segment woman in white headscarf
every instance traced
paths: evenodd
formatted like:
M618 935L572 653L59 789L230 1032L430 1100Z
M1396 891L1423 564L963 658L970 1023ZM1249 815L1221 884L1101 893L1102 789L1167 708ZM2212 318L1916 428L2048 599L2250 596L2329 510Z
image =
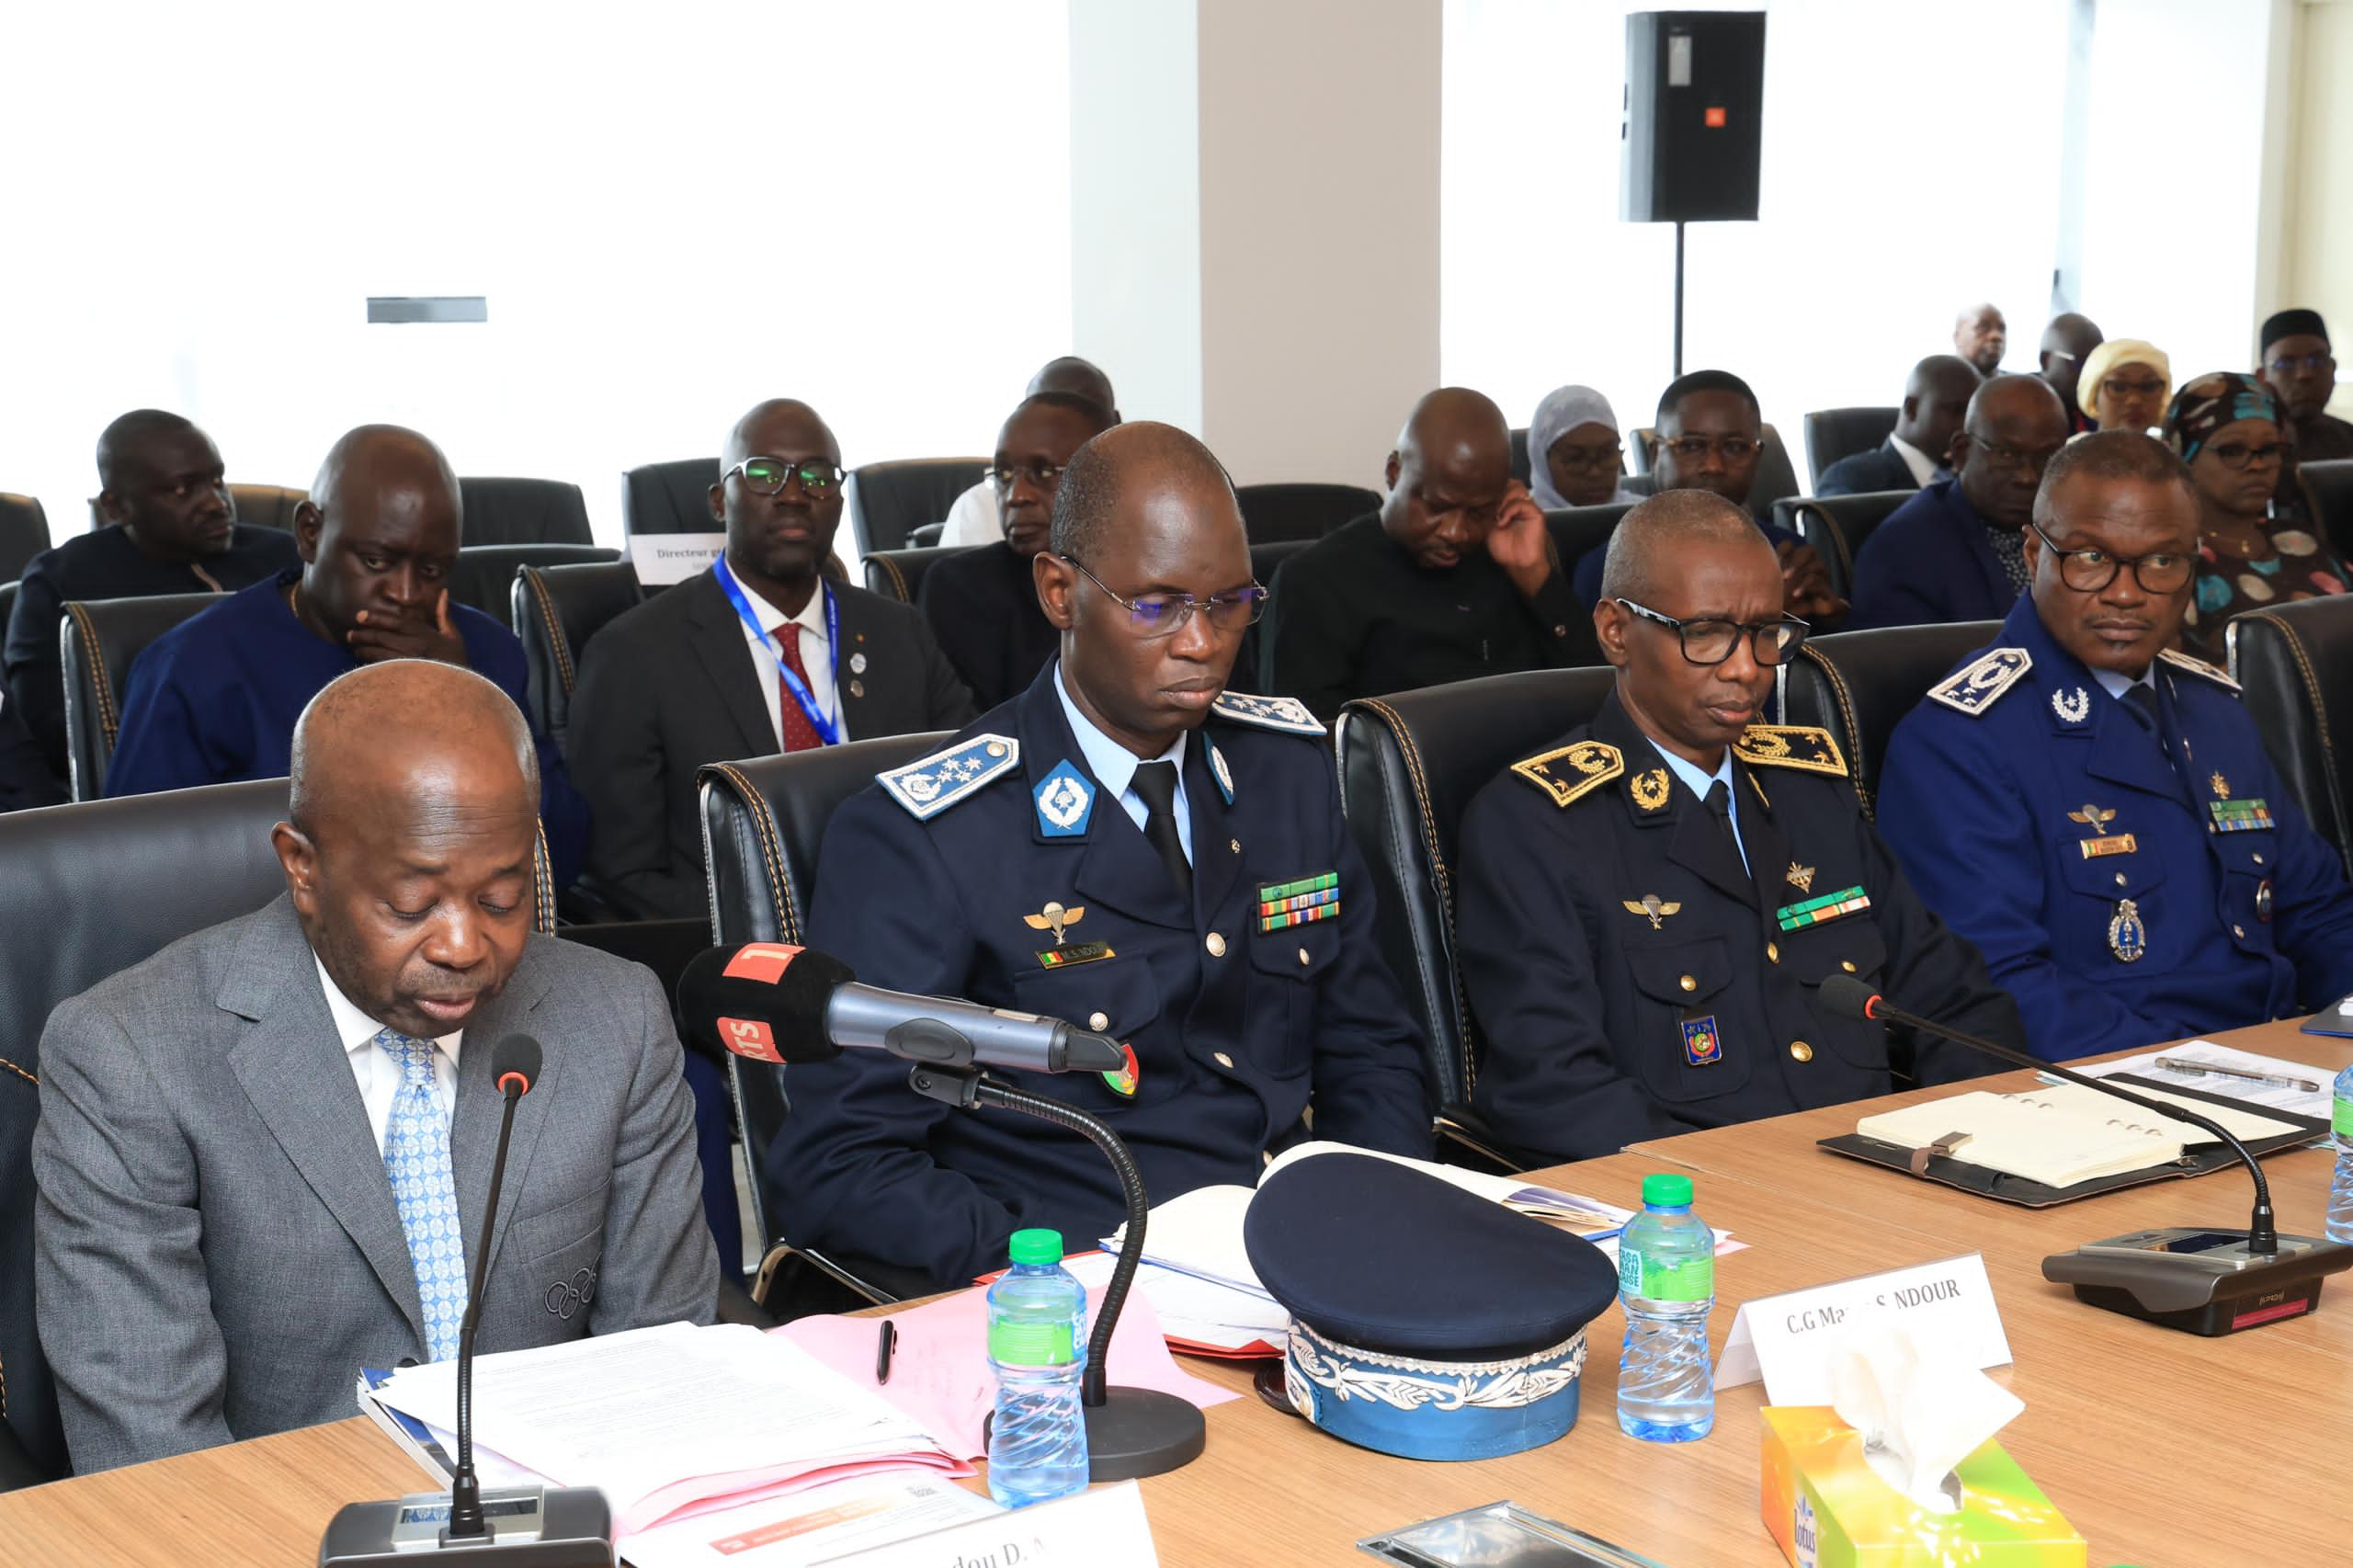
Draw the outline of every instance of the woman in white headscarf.
M1637 502L1643 497L1620 486L1623 450L1618 423L1607 398L1590 387L1573 385L1557 388L1541 401L1531 419L1528 437L1531 473L1531 493L1540 507L1549 510L1616 502Z

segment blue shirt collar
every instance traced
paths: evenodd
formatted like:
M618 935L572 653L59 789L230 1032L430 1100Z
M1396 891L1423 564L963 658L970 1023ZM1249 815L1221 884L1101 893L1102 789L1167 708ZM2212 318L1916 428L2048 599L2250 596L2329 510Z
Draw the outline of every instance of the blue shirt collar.
M1168 761L1177 766L1179 802L1183 801L1183 767L1189 733L1180 733L1176 742L1158 758L1142 759L1102 732L1086 718L1072 699L1058 659L1054 670L1054 689L1070 729L1081 751L1086 769L1106 792L1115 800L1126 795L1137 767L1143 761Z
M1733 778L1733 756L1728 746L1714 774L1706 773L1696 765L1654 742L1653 745L1667 767L1700 801L1704 801L1712 782L1720 780L1732 791ZM1739 803L1736 792L1732 794L1732 810L1736 823Z

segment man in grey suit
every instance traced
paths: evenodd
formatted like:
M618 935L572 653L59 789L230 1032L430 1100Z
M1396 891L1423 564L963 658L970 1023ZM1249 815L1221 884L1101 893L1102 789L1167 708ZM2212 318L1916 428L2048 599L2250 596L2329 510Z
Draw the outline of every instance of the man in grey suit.
M587 885L623 914L633 918L703 918L708 907L696 775L703 765L865 738L961 728L976 715L971 697L915 608L821 576L841 516L843 472L837 440L812 407L790 399L756 404L730 431L710 506L726 529L726 550L711 569L626 612L598 632L584 652L566 744L568 766L592 807Z
M700 1215L690 1104L666 999L646 970L534 932L539 786L529 727L494 684L452 665L407 659L364 666L332 682L305 710L293 740L290 820L273 830L288 892L259 911L189 937L57 1008L42 1038L41 1119L34 1141L39 1318L74 1465L85 1473L350 1415L358 1370L451 1356L481 1229L502 1104L489 1069L498 1041L525 1031L540 1042L544 1066L516 1114L476 1343L484 1353L715 1314L717 1256Z

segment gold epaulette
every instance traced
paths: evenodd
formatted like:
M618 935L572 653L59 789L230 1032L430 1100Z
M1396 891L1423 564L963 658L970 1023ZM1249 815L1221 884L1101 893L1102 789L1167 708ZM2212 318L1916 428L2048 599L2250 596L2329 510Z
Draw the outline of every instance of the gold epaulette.
M1848 769L1833 737L1826 730L1811 726L1752 724L1732 748L1738 757L1753 766L1778 767L1839 777L1847 777Z
M2241 685L2222 668L2186 653L2167 648L2159 653L2159 658L2173 667L2211 681L2234 693L2241 690Z
M1556 805L1563 808L1624 772L1622 755L1613 745L1588 740L1518 761L1510 769L1549 793Z

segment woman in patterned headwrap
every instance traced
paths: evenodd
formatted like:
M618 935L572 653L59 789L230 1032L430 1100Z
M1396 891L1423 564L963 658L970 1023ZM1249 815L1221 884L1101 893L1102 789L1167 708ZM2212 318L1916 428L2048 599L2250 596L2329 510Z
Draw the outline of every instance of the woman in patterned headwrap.
M2234 371L2200 375L2181 388L2165 412L2164 437L2188 465L2201 501L2200 563L2184 637L2195 651L2218 663L2224 653L2222 628L2232 616L2271 603L2346 593L2346 568L2301 513L2281 516L2272 504L2291 458L2273 393L2256 378Z

